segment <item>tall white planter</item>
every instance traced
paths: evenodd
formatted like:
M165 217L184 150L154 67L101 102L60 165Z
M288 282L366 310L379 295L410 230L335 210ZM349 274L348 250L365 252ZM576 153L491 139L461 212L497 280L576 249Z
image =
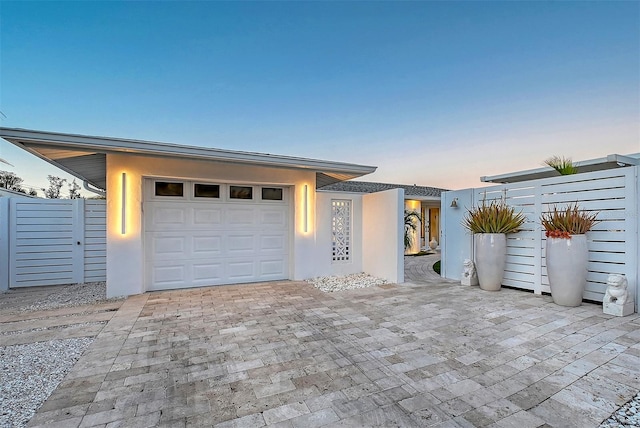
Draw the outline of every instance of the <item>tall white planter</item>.
M475 247L475 261L477 274L480 288L487 291L500 291L506 264L506 234L500 233L478 233L474 235Z
M575 307L581 304L586 284L588 257L588 252L586 235L583 234L579 235L571 235L571 239L561 238L547 238L546 243L546 256L547 272L553 300L557 305Z

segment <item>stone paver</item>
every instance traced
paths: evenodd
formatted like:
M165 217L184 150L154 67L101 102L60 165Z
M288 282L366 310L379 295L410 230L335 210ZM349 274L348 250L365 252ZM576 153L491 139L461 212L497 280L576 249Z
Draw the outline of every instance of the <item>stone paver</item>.
M495 293L434 279L326 294L303 282L278 282L149 293L127 299L62 383L31 421L29 426L206 426L227 427L416 426L456 427L475 426L511 427L568 426L594 427L640 389L640 319L635 315L619 319L602 313L601 305L585 304L577 308L556 307L548 297L507 289Z

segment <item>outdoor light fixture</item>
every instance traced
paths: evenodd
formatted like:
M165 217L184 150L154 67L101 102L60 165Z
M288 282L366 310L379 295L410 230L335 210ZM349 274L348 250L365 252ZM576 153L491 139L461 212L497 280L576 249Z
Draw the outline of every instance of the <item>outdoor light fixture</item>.
M304 225L303 229L305 233L308 232L308 185L304 184L304 206L303 211L304 221Z
M121 198L122 196L121 205L121 210L122 208L121 217L121 234L124 235L126 234L126 173L122 172L122 181Z
M458 208L458 206L457 202L458 198L454 198L451 203L450 207L453 208Z

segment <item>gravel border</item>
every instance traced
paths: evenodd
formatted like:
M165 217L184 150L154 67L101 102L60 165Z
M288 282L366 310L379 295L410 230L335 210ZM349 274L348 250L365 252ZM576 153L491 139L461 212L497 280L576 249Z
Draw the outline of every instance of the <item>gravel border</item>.
M95 339L90 337L86 337L33 343L29 344L0 347L0 401L2 409L0 416L0 427L24 427L76 363L82 354Z
M640 427L640 392L635 397L616 411L606 420L601 424L599 428L625 428Z
M112 301L125 300L121 297L106 299L106 282L93 282L91 283L75 284L56 286L47 296L46 300L37 301L27 306L19 307L20 312L40 311L94 304Z
M0 428L21 428L26 426L37 410L46 400L70 371L85 351L94 341L94 336L77 338L61 339L0 347ZM95 282L91 283L54 286L29 290L10 290L0 296L3 314L17 314L50 310L124 300L124 298L106 299L106 282ZM44 330L58 330L66 326L49 327L7 332L1 335L11 335ZM77 326L90 323L75 324L71 317L69 326ZM107 322L96 322L101 325Z
M324 292L333 292L357 289L388 284L388 282L384 279L374 277L365 273L359 273L343 276L335 276L317 277L306 281L312 284L316 288Z

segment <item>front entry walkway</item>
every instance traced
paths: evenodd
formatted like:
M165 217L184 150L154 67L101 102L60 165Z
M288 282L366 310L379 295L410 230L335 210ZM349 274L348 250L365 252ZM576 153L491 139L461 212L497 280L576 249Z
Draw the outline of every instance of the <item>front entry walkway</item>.
M603 314L600 306L588 303L574 309L554 305L549 298L507 289L497 292L484 292L477 288L448 283L391 285L326 294L298 281L149 293L128 298L73 369L30 422L30 426L99 427L164 427L317 427L321 426L440 427L595 427L640 390L640 321L636 315L619 319Z
M447 282L440 275L433 270L433 265L441 259L441 255L439 251L438 253L422 256L404 256L404 266L405 282L409 282L414 284L440 282L438 283Z

